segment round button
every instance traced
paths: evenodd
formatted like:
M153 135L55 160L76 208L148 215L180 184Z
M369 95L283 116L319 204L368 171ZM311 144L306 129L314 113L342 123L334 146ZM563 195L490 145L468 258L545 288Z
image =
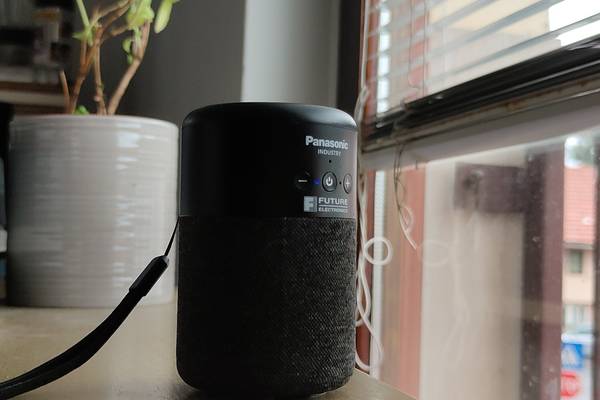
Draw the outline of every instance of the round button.
M294 184L297 189L303 191L305 191L309 189L312 177L311 177L310 173L306 172L307 171L302 171L297 174L294 178Z
M343 182L343 187L345 192L349 194L352 189L352 177L350 174L346 174L344 177Z
M324 189L328 192L334 191L336 189L337 185L337 178L333 172L327 172L323 175L322 180L322 185Z

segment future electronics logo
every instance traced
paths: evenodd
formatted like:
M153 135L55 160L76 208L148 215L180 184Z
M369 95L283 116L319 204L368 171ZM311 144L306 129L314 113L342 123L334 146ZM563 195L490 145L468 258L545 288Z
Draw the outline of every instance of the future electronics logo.
M304 196L304 212L314 212L337 213L348 213L348 199L346 198L327 197L309 196Z
M348 150L349 146L348 142L344 140L338 140L324 139L314 138L313 136L307 135L305 138L305 146L311 146L318 147L317 154L321 155L330 156L341 156L341 151L335 149Z

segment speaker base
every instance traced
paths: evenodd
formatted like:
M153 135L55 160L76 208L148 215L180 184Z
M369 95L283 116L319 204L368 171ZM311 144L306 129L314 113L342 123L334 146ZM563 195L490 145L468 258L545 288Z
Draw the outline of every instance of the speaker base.
M352 375L344 378L337 382L329 382L329 386L309 387L302 388L298 387L293 390L289 387L283 388L276 390L272 387L267 390L262 391L253 386L247 390L243 390L238 387L239 382L236 376L231 376L228 382L215 383L199 382L194 379L188 379L179 371L180 376L184 382L211 400L252 399L283 399L287 400L300 399L316 399L324 395L329 392L336 390L346 385L349 381Z

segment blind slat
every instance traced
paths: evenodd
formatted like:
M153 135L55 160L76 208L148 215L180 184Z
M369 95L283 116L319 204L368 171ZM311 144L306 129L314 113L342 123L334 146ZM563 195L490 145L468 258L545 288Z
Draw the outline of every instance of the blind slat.
M597 1L581 0L542 0L517 3L504 0L476 0L462 4L451 4L452 0L381 0L368 11L379 14L375 21L384 21L382 25L369 27L369 51L367 61L371 66L367 84L376 92L378 87L384 89L377 93L371 93L368 101L376 106L367 107L378 115L415 99L415 88L419 92L416 97L422 97L560 48L564 45L565 37L584 39L600 33L600 10ZM449 13L444 15L446 5Z
M593 22L600 21L600 12L584 19L570 24L558 29L553 30L541 35L524 41L503 49L488 56L480 58L471 63L463 65L459 68L446 71L444 73L425 79L425 84L435 83L452 74L462 73L479 65L489 63L495 61L511 54L526 50L528 47L532 47L549 40L554 39L563 34L588 25ZM400 68L385 74L380 74L369 79L369 82L373 82L383 78L392 78L402 76L408 72L408 64ZM412 61L412 67L417 67L422 66L425 60L422 56Z
M437 21L426 26L427 31L443 29L462 19L467 17L488 5L493 3L497 0L480 0L469 4L446 16ZM393 31L393 30L405 27L411 22L411 16L409 15L402 18L397 18L397 20L389 24L379 26L374 30L369 33L369 36L374 36L386 31ZM419 3L421 4L411 11L413 15L412 18L420 17L426 14L428 10L443 2L443 0L436 0L435 2Z
M481 64L484 64L496 61L511 54L526 50L528 48L552 39L556 39L560 35L588 25L593 22L600 21L600 12L584 19L555 30L549 32L509 47L485 57L481 58L476 61L456 69L447 71L442 74L426 79L425 82L429 84L438 82L452 74L457 74L465 72Z

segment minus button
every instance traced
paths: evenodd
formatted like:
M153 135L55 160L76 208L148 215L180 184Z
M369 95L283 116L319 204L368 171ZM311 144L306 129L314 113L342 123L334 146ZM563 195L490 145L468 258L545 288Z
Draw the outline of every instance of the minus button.
M295 177L294 178L294 185L297 189L301 191L305 191L309 189L312 177L311 176L307 171L302 171L298 173L297 173Z

